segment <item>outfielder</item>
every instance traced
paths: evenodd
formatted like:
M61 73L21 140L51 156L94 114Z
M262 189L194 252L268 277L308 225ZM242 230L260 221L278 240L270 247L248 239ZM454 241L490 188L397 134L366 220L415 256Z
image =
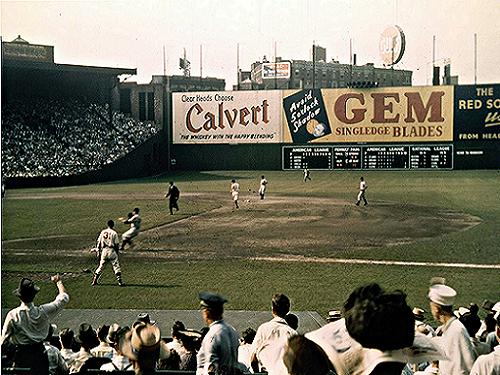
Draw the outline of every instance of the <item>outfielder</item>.
M363 199L365 207L368 203L365 196L365 192L367 188L367 185L363 177L360 177L359 193L357 199L356 205L359 206L361 199Z
M310 172L306 167L303 172L304 174L304 176L303 179L305 183L307 180L311 180L310 173Z
M101 231L97 241L97 250L100 256L100 262L98 267L95 271L93 276L92 285L93 286L97 285L100 276L107 262L111 262L119 286L124 286L121 276L121 270L118 258L118 254L119 240L117 232L113 229L114 225L114 221L112 220L107 221L108 228Z
M239 207L238 203L239 193L239 187L240 189L239 182L238 184L234 178L231 182L230 193L231 191L233 202L234 200L235 208L238 209Z
M261 178L260 185L259 189L260 199L264 199L265 194L266 190L266 189L268 182L264 175L262 175Z
M122 244L119 250L123 251L126 244L132 245L132 238L136 237L140 233L141 218L139 215L139 208L135 208L132 212L132 216L123 222L125 224L131 224L130 229L123 233L122 238Z

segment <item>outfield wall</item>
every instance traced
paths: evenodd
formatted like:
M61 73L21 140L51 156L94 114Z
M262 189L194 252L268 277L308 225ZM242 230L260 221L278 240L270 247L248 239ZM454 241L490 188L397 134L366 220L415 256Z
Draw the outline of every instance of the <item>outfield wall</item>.
M360 148L360 158L367 157L368 153L365 149L369 146L388 146L378 157L382 161L378 164L359 161L359 169L393 169L389 161L394 150L401 150L409 160L402 166L394 169L407 169L420 163L410 161L416 145L423 154L424 146L445 147L449 155L444 162L427 163L427 169L436 168L446 164L446 169L500 169L500 84L490 85L403 87L394 87L375 89L344 89L286 90L172 93L170 128L173 147L169 150L173 169L185 170L264 169L275 170L284 169L284 149L289 146L308 147L314 151L319 146ZM311 169L337 169L334 162L328 167ZM436 157L430 154L421 156L422 159Z

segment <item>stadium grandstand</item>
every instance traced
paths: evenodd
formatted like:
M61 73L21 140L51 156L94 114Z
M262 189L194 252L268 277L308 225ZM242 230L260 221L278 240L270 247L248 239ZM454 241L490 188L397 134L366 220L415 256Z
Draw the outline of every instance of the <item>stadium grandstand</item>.
M2 42L2 175L7 178L54 178L72 176L99 170L125 156L159 133L157 125L153 121L141 122L119 111L119 77L125 75L136 75L136 69L129 69L62 64L54 63L54 47L27 43L20 36L11 42ZM140 169L147 160L141 155Z

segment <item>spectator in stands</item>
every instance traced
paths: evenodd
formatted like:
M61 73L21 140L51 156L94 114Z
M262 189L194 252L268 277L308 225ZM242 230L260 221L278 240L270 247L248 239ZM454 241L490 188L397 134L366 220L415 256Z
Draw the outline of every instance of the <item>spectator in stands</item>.
M342 319L341 311L337 310L330 310L327 317L327 321L330 322L334 322L339 320Z
M486 335L486 339L485 340L486 344L490 345L491 350L493 351L498 344L498 342L496 338L496 329L494 329ZM495 316L499 313L500 313L500 301L493 306L491 310L492 310L493 317L492 321L496 322Z
M239 363L243 366L243 371L248 372L253 372L250 361L251 357L252 349L252 344L255 338L256 332L251 326L241 333L240 345L238 348L238 359Z
M155 325L141 322L136 322L130 331L126 332L120 339L119 344L119 349L129 360L132 364L136 375L146 375L155 373L158 362L166 359L170 356L170 352L161 339L161 333L159 328Z
M82 323L79 327L79 331L76 340L81 346L80 350L75 357L75 360L73 364L70 368L70 373L75 373L79 372L81 368L85 363L89 359L94 357L91 353L91 349L92 349L99 345L99 341L97 335L95 331L90 324L86 323Z
M130 327L121 327L115 323L110 326L107 338L108 342L115 351L111 362L106 364L102 365L100 369L104 371L121 371L132 370L132 365L126 356L124 356L120 348L120 340L124 338L126 334L130 331Z
M319 345L301 335L296 335L289 338L284 354L283 360L289 375L325 375L329 374L333 367L327 356Z
M152 320L149 315L148 313L144 312L139 314L138 315L136 320L139 322L141 322L154 325L156 324L156 321Z
M446 353L448 360L439 360L439 369L441 374L457 375L469 373L476 358L475 352L466 329L460 321L454 316L452 307L457 293L454 289L446 285L441 281L430 286L428 296L430 303L431 312L435 320L442 324L437 330L438 338Z
M183 322L179 321L175 321L172 327L171 332L172 341L168 342L167 346L169 350L175 350L179 355L180 357L183 353L183 347L178 334L181 331L187 330Z
M258 328L252 345L251 366L255 372L266 371L271 375L284 372L285 368L282 359L286 344L289 337L298 334L295 330L289 326L284 318L290 312L290 300L285 294L274 294L272 298L272 310L273 319L268 322L261 324Z
M483 354L487 354L491 352L491 349L489 345L481 341L475 336L481 325L481 321L478 315L479 307L475 304L470 304L469 308L460 307L459 310L455 311L455 314L460 321L466 329L470 337L471 342L474 348L476 355L476 357Z
M488 354L479 356L475 362L471 370L470 375L500 374L500 344L494 348L494 351ZM494 317L496 324L495 334L498 343L500 343L500 311L495 313Z
M108 325L103 325L97 328L97 336L99 340L99 345L91 350L91 354L95 357L101 357L112 358L114 353L113 349L107 341L107 337L109 332L110 326Z
M51 345L50 341L53 335L56 327L53 323L49 327L49 332L43 344L44 344L45 350L47 354L49 366L49 375L60 375L67 374L69 371L67 364L60 351L57 347Z
M178 337L182 345L183 349L180 356L179 370L188 371L197 371L197 358L196 360L197 349L200 347L201 333L191 330L186 330L177 332Z
M292 313L288 313L284 318L287 323L292 329L296 330L298 329L299 321L298 316Z
M14 367L30 368L32 374L36 375L41 374L48 374L49 368L48 360L43 343L49 332L49 327L53 318L62 310L69 300L69 296L63 283L59 275L51 276L51 279L56 285L58 290L58 294L52 302L38 306L34 305L33 300L40 289L33 281L27 278L22 278L18 287L13 293L20 298L21 305L7 313L2 330L1 345L13 345L16 347L13 364Z
M212 373L227 373L231 374L238 366L238 348L239 338L235 329L223 320L224 305L227 301L224 297L210 292L201 292L199 295L202 316L205 322L209 326L209 330L203 339L200 349L197 355L197 375L208 375Z
M424 322L425 320L425 315L424 317L425 310L418 307L414 307L412 311L413 314L415 319L415 330L416 334L417 332L425 335L429 337L431 337L435 336L435 330L428 324Z
M72 348L74 344L74 333L70 328L66 328L59 332L59 338L61 346L61 354L65 361L69 369L72 366L75 360L77 353L73 352Z

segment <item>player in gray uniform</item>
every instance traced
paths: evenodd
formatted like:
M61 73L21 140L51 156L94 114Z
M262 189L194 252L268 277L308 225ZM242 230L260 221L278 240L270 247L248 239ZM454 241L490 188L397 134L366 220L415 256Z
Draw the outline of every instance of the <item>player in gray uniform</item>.
M114 272L118 282L119 286L124 286L121 276L121 270L118 258L119 239L117 233L114 229L114 220L109 220L107 224L109 227L101 231L97 241L97 250L100 256L100 263L94 274L92 282L92 286L97 285L100 276L107 262L111 262Z
M126 244L132 245L132 238L136 237L140 233L141 218L139 215L139 208L135 208L132 212L132 216L123 222L125 224L131 224L130 229L123 233L122 238L122 244L119 250L123 251Z
M264 175L262 175L261 178L259 190L260 199L264 199L267 186L268 182Z

